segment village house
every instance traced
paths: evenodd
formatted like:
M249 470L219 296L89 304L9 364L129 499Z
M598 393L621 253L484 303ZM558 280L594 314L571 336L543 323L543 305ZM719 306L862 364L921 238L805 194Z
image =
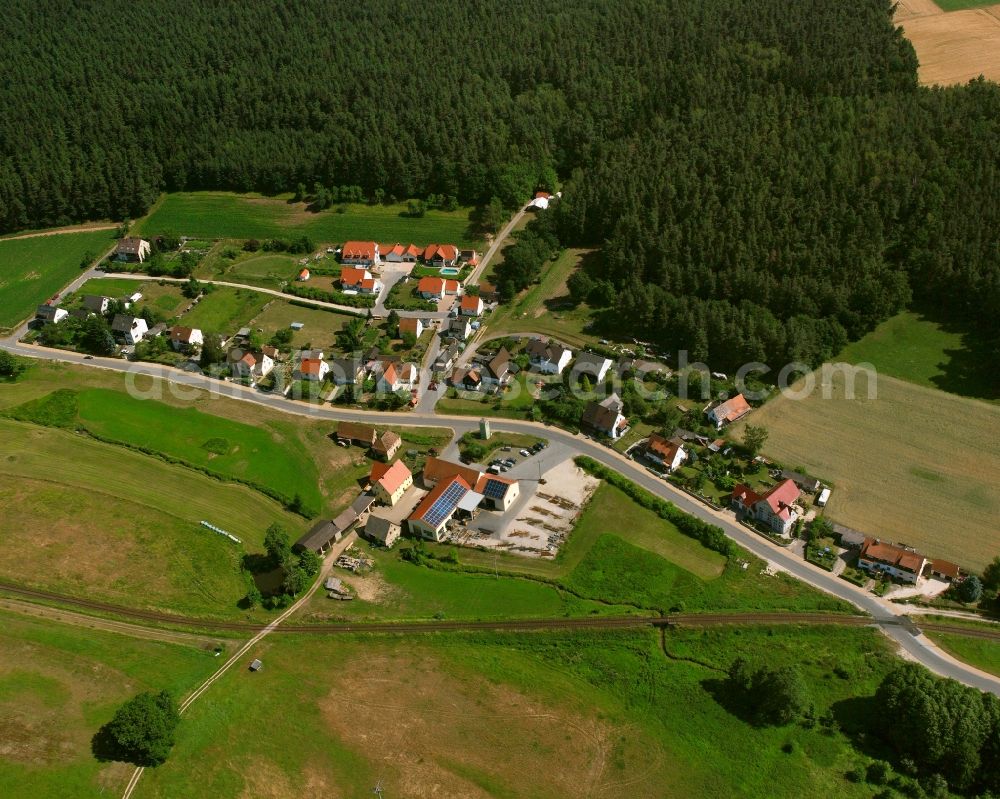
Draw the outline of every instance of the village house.
M369 517L371 507L375 500L375 494L361 492L351 505L338 515L335 519L318 521L315 525L294 544L293 549L297 551L311 551L322 556L333 544L338 542L351 530L360 525L364 525Z
M502 347L486 364L481 373L482 381L488 386L501 386L506 382L511 371L511 356L509 352L506 348Z
M364 381L366 372L365 367L361 360L357 358L350 357L346 358L335 358L330 361L330 376L333 382L338 386L347 385L361 385Z
M932 577L949 582L954 582L960 580L962 575L960 567L956 564L948 561L940 560L934 560L930 565L930 572Z
M583 425L606 435L615 440L620 438L629 430L629 424L623 413L623 404L617 393L613 393L602 401L592 401L585 409L581 420Z
M534 369L544 374L551 374L556 375L561 374L572 358L572 351L551 340L532 339L527 346L527 352L529 356L531 365Z
M393 507L413 484L413 477L410 470L403 461L397 460L390 464L377 462L372 466L370 477L371 489L379 502Z
M683 445L683 441L676 437L668 439L658 434L652 433L644 444L644 451L647 458L663 467L669 473L673 473L687 460L688 454Z
M268 375L274 369L274 359L263 349L259 351L246 351L241 348L235 348L229 352L228 357L233 378L245 379L255 383Z
M470 488L477 484L482 474L481 470L431 456L426 459L421 476L424 486L431 487L438 485L441 481L457 475L464 479Z
M398 434L393 431L385 431L379 436L377 436L371 447L377 457L387 462L391 460L398 452L402 444L402 439Z
M148 331L148 327L145 319L124 314L116 314L111 325L112 332L126 344L133 345L139 342L145 336Z
M381 290L382 286L381 282L374 278L369 270L362 268L348 267L344 267L341 272L340 280L342 288L346 291L356 291L363 294L369 294L376 293Z
M149 241L136 237L126 237L119 240L115 250L115 259L119 261L130 261L142 263L151 253L151 246Z
M706 410L705 414L711 422L719 429L740 419L752 410L741 392L733 397Z
M886 574L902 581L916 584L921 577L925 567L929 563L927 558L913 550L900 547L872 538L866 538L859 553L858 567L866 571L877 574Z
M382 260L391 263L414 263L419 259L422 254L423 250L412 243L408 245L404 245L400 243L393 244L381 244L379 248L379 253Z
M35 319L45 324L58 323L69 316L69 312L66 310L53 305L46 304L37 307Z
M445 280L439 277L425 276L419 280L416 290L419 295L425 299L440 300L444 298L445 294Z
M476 317L482 315L484 310L484 305L482 300L479 296L473 295L465 295L460 299L459 311L461 316Z
M588 351L583 351L578 354L571 373L573 380L576 381L585 375L595 384L603 383L613 363L610 359Z
M479 265L479 257L477 252L473 249L462 249L459 254L460 260L470 266L475 267Z
M457 344L453 342L446 347L440 350L431 368L437 372L443 372L451 369L459 355L459 348Z
M399 334L408 333L413 334L418 340L424 331L424 326L423 321L419 318L404 318L399 321Z
M546 210L549 205L551 197L550 193L545 191L538 191L532 200L527 204L527 209L531 211L536 211Z
M341 263L362 266L371 266L380 262L379 246L376 242L370 241L348 241L343 246L341 252Z
M372 426L363 423L345 422L340 422L335 435L338 441L359 445L368 448L373 446L377 437L376 429Z
M762 494L758 494L742 483L736 487L731 496L731 505L739 517L747 516L765 524L775 533L785 536L789 535L799 515L794 506L799 497L799 489L792 480L785 480Z
M391 393L404 389L410 389L417 380L417 368L411 363L402 364L394 362L385 363L377 384L377 388L380 392Z
M171 344L174 350L178 351L191 352L203 345L204 341L203 333L200 329L181 326L172 326L169 331Z
M87 295L83 297L83 307L89 311L102 315L106 313L112 300L108 297L99 295Z
M304 282L308 281L311 277L311 273L309 269L304 266L299 273L297 277L298 281Z
M471 391L479 391L483 386L482 376L479 370L474 368L455 367L448 379L448 383L452 386L458 388Z
M429 244L425 249L422 256L425 263L431 266L438 267L453 267L457 264L459 256L459 252L457 247L451 244Z
M500 299L499 291L494 284L484 281L480 281L478 294L485 304L491 304L498 303Z
M395 522L377 515L372 514L365 525L364 532L365 537L374 543L387 548L391 548L401 536L401 526Z
M316 358L302 358L299 362L298 366L294 373L294 378L298 380L303 380L313 382L322 382L328 375L330 368L326 361Z
M471 322L467 318L461 317L454 317L449 320L447 330L448 334L462 341L468 340L472 332Z

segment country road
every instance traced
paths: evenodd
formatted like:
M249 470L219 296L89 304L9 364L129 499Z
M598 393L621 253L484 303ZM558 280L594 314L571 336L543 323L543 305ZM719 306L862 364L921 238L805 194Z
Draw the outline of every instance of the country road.
M927 639L898 624L901 609L813 565L738 524L730 513L712 509L615 451L584 436L539 423L494 418L490 421L495 432L525 433L543 437L577 454L586 455L621 473L655 495L670 501L683 511L716 525L740 546L780 569L824 592L847 602L873 617L886 634L896 642L906 657L919 661L932 671L974 687L1000 695L1000 680L949 657ZM81 354L18 343L16 335L0 341L0 347L16 355L101 368L117 372L161 378L172 384L206 390L212 394L255 403L280 412L333 421L371 421L390 426L448 426L459 436L478 429L478 417L449 416L423 410L390 413L319 406L265 393L232 382L222 382L199 373L156 364L124 361L118 358L89 358Z

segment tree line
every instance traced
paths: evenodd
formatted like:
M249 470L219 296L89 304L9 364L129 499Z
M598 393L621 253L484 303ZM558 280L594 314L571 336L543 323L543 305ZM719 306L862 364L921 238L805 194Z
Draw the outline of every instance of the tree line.
M576 279L575 294L611 311L644 338L727 370L749 360L816 364L903 307L922 302L968 319L983 338L1000 343L1000 93L993 82L931 89L917 85L915 51L892 21L892 0L486 0L458 5L444 0L378 0L356 5L300 0L293 13L272 0L248 0L238 6L187 0L10 1L0 23L0 180L0 232L93 218L139 216L163 188L292 191L319 207L362 199L373 202L413 200L409 210L476 204L485 220L520 204L537 188L563 187L549 230L519 251L498 280L503 293L515 292L551 249L550 232L564 245L601 247L587 280Z

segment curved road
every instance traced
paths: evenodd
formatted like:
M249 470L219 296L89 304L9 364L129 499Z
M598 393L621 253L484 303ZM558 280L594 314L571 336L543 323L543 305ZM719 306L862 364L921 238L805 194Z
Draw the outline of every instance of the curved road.
M586 455L623 474L652 493L675 504L683 511L721 527L727 535L743 548L799 579L870 614L878 626L899 645L905 657L918 661L934 672L974 687L1000 695L1000 680L952 658L935 646L912 625L900 625L897 607L799 558L735 522L730 514L713 510L614 451L583 436L538 423L494 418L490 420L494 431L540 435L576 453ZM178 384L257 404L283 412L332 421L372 421L391 426L449 426L458 435L479 429L476 417L449 416L426 412L406 412L390 413L320 407L264 393L233 383L224 383L198 373L155 364L123 361L115 358L87 358L81 354L21 344L13 337L0 342L0 347L21 356L99 367L115 371L156 377Z

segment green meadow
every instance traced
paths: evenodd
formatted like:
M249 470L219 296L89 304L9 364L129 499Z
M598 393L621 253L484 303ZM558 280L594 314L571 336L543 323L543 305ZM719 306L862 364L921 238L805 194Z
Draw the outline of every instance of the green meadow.
M80 274L82 258L89 252L96 258L104 254L114 243L111 232L105 230L70 233L22 238L0 239L0 330L14 327L20 322L33 316L35 309Z
M341 243L347 240L375 240L379 242L412 242L421 246L435 242L447 242L471 247L479 242L470 234L469 208L451 212L428 210L423 218L405 217L406 205L376 205L346 204L340 214L335 208L313 213L302 203L290 203L290 194L271 197L253 194L236 194L224 192L186 192L163 195L146 218L137 223L137 230L146 235L170 232L206 239L288 238L305 235L320 243Z

